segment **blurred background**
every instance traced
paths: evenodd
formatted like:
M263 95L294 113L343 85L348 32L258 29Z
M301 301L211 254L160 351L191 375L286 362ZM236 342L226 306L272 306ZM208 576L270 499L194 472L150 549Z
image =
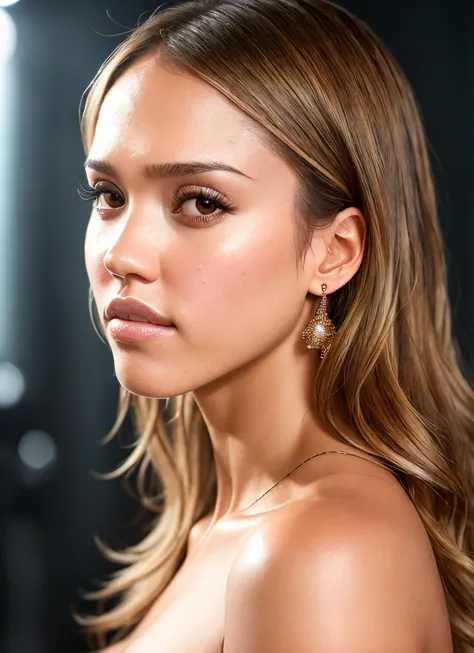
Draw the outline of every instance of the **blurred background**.
M0 649L1 653L73 653L87 649L84 637L71 617L71 609L91 611L96 607L80 598L79 589L92 590L112 569L94 545L94 534L117 548L133 542L141 532L138 504L119 480L100 481L91 473L110 471L129 453L125 446L132 435L127 421L119 439L105 446L99 443L114 423L119 388L109 349L100 341L91 324L88 309L88 284L83 257L83 244L90 205L80 201L75 188L85 180L78 117L80 97L101 64L142 14L156 10L155 1L137 0L0 0ZM347 0L340 3L372 26L400 61L414 87L428 133L439 192L440 210L448 257L455 335L467 363L473 365L474 317L474 183L474 92L474 0Z

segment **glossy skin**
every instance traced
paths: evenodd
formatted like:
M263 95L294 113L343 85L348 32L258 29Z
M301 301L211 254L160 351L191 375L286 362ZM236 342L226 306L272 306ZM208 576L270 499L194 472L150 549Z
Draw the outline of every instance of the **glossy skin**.
M196 525L190 535L188 555L181 569L141 623L125 641L109 648L104 653L148 653L156 649L163 653L218 653L219 642L225 634L225 653L381 653L452 653L449 622L440 581L430 543L417 512L395 477L372 462L348 456L328 455L313 460L296 471L291 484L278 486L252 511L225 517L211 529L211 514Z
M141 653L159 645L160 653L214 653L226 627L225 653L286 653L291 638L293 652L343 653L359 651L334 636L340 606L331 593L333 565L327 575L327 584L320 579L328 545L337 547L341 533L356 530L360 511L361 533L369 533L371 520L385 520L386 530L354 553L357 568L348 581L355 588L343 608L351 617L351 646L357 627L367 550L374 569L393 530L411 528L416 543L407 558L405 574L400 538L386 545L394 547L393 578L384 577L385 601L366 603L378 621L394 595L417 609L419 597L408 582L413 565L424 570L418 587L440 589L422 528L392 475L369 462L346 456L329 455L314 459L256 505L258 516L239 513L307 456L329 449L349 449L326 434L311 406L311 381L319 361L317 351L308 351L300 335L317 308L316 297L326 282L328 295L347 283L361 266L366 230L364 216L353 207L339 213L329 228L315 232L302 269L297 273L293 203L298 178L289 165L266 148L245 116L213 88L185 73L167 68L153 55L136 62L112 87L102 105L89 159L106 161L117 169L113 175L87 168L88 181L118 195L103 195L91 215L84 244L87 271L100 314L116 294L138 297L169 317L178 329L171 337L133 345L110 339L118 381L132 393L154 397L174 396L192 390L207 422L216 458L218 493L216 510L190 533L190 553L179 573L127 643L107 649L108 653ZM398 615L392 626L407 633L402 647L376 649L404 653L449 653L450 648L418 648L418 643L430 640L433 627L446 634L445 607L436 592L421 611L419 620ZM360 477L356 497L332 498L346 482L344 474L332 480L325 496L320 497L320 484L327 475L356 472L360 464L367 474L390 479L391 488L384 504L371 505L365 477ZM214 171L170 178L144 176L143 166L168 161L221 161L244 173ZM245 541L261 537L261 561L274 560L274 565L301 560L287 575L255 573L255 556L245 554ZM175 202L177 192L197 186L219 192L233 207L230 213L193 199ZM312 613L301 609L300 597L324 607L318 627L318 649L310 648L306 630ZM211 213L216 218L206 224L191 222L192 217ZM341 527L325 529L339 513ZM268 605L268 619L254 619ZM371 634L363 622L368 653ZM308 564L314 568L314 574L301 573ZM198 548L203 526L207 536ZM272 628L276 620L287 632ZM324 643L326 621L330 640Z

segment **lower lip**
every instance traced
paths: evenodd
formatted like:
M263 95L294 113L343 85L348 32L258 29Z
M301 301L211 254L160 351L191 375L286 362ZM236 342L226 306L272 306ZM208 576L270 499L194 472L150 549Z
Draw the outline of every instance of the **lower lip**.
M149 323L127 320L117 318L113 318L109 323L109 332L114 339L130 343L143 342L170 335L176 331L176 326L170 326L157 325Z

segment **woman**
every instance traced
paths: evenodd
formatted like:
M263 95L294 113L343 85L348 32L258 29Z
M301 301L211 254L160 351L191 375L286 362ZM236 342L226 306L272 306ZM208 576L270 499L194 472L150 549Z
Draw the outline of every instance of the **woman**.
M156 515L143 541L123 552L105 552L125 567L102 589L89 595L93 600L122 599L100 615L76 618L105 646L107 633L115 633L107 653L217 653L370 653L467 653L474 644L474 580L472 498L473 391L460 369L459 351L452 337L445 260L425 136L411 88L397 64L368 26L338 6L321 0L197 0L156 13L138 26L107 60L92 83L81 111L87 180L81 196L94 200L85 243L86 266L103 333L112 351L121 397L114 435L130 409L137 435L136 448L113 477L140 464L138 480L144 503Z

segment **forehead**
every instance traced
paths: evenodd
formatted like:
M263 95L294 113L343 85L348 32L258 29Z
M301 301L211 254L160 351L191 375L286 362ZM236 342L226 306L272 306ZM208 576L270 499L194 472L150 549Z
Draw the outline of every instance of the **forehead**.
M234 158L240 154L248 161L249 157L271 157L270 151L259 137L254 122L214 88L190 74L163 64L155 54L146 56L137 62L116 81L105 97L100 110L91 152L103 158L110 152L127 154L137 158L153 152L153 157L201 159L203 155L224 157L229 154Z

